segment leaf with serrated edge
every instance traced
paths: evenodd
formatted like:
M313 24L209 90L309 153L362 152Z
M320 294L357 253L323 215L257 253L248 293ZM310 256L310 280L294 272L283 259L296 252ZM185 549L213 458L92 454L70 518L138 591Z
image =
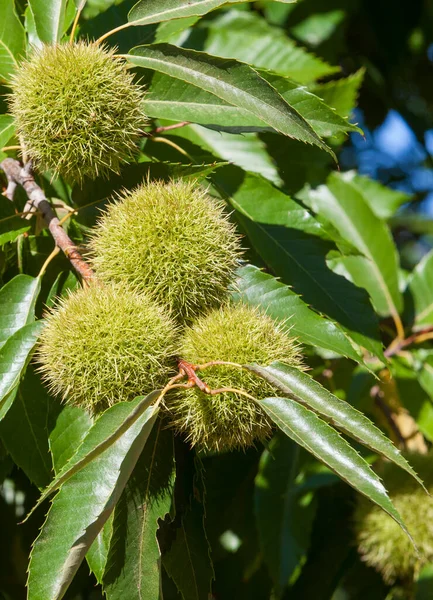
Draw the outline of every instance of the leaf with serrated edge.
M41 283L40 278L33 278L28 275L20 274L15 277L0 289L0 347L4 344L9 337L19 329L33 321L35 317L35 303L40 290Z
M240 133L252 131L270 130L269 125L258 117L253 117L250 112L228 103L210 93L184 81L174 79L166 75L155 73L148 87L147 92L143 100L143 107L146 114L154 118L167 119L178 121L187 120L191 122L211 126L214 130L219 128L234 133ZM302 86L287 78L263 71L258 73L271 84L280 94L311 126L319 136L329 136L348 131L359 131L357 127L342 118L319 98Z
M159 22L193 16L202 16L222 6L245 2L245 0L140 0L131 10L128 15L128 20L130 24L135 26L146 25ZM296 0L276 0L283 3L291 3L296 2Z
M342 330L337 324L319 315L308 307L297 294L292 291L289 286L282 283L272 276L252 265L248 265L238 270L238 276L233 294L234 298L254 306L258 306L273 318L281 322L300 342L316 347L320 347L353 359L358 362L363 362L361 356L357 354Z
M175 475L173 439L172 431L164 428L163 423L160 419L155 426L147 442L144 450L124 491L115 509L113 525L113 534L103 581L104 592L109 600L137 600L158 599L161 585L161 553L157 539L158 521L165 518L171 507Z
M249 174L240 174L232 167L225 167L211 177L219 191L236 210L236 216L243 230L247 233L250 243L276 275L280 276L283 282L293 286L294 291L300 295L306 303L335 320L353 340L373 354L383 360L383 353L378 328L378 320L371 306L367 293L349 282L343 277L335 274L327 267L325 257L332 247L328 242L317 237L323 228L307 211L303 210L304 218L301 218L302 211L293 211L292 206L293 200L286 196L287 200L286 218L284 220L277 214L272 214L271 207L274 197L278 200L283 194L264 180ZM260 203L251 201L252 197L256 198L258 193L263 199ZM314 231L316 236L308 235ZM268 211L264 208L269 205Z
M170 76L187 82L211 93L225 101L251 112L255 117L259 117L272 128L292 138L315 145L327 151L334 156L332 150L319 138L311 127L295 110L291 108L275 90L249 66L230 59L223 59L200 52L180 48L166 44L156 44L133 48L126 57L132 64L164 73Z
M325 464L347 483L379 506L394 519L412 540L399 514L390 500L386 491L379 478L364 459L329 425L314 413L290 398L271 397L256 401L276 425L287 435L319 460Z
M26 521L44 500L77 473L102 454L107 449L115 443L141 416L151 403L156 401L160 394L160 391L154 391L144 398L138 398L132 402L122 402L113 406L102 414L91 428L76 452L59 472L51 483L44 491L36 504L26 517ZM118 419L121 413L122 418Z
M10 406L11 393L17 388L21 377L29 361L41 331L44 326L44 321L38 321L24 326L11 335L0 350L0 419L4 417Z
M141 453L157 417L158 407L150 406L140 416L128 430L94 460L64 484L54 499L40 533L33 546L29 564L28 589L28 600L58 600L62 598L80 565L87 551L113 510ZM108 410L114 412L121 405L117 404Z
M49 444L53 462L54 470L57 475L75 453L88 433L93 424L92 418L84 409L74 406L70 406L66 404L57 418L55 427L50 433L49 440Z
M298 45L288 37L283 29L270 25L257 13L243 11L231 10L203 24L201 28L204 40L201 49L210 54L226 58L232 58L259 68L273 71L280 75L290 77L301 83L309 83L317 79L339 72L341 67L330 65Z
M356 106L357 97L364 78L365 70L362 68L349 77L314 85L308 87L312 92L320 97L325 101L327 105L333 107L339 115L344 118L349 117Z
M285 364L276 362L267 367L263 367L256 365L250 367L252 371L258 374L282 391L326 419L335 427L362 444L393 462L411 475L424 487L422 480L418 477L412 468L394 445L365 415L354 408L348 403L335 396L307 374Z
M86 559L90 569L99 584L102 584L104 574L107 562L110 545L113 532L113 520L114 512L113 512L91 545L86 554Z

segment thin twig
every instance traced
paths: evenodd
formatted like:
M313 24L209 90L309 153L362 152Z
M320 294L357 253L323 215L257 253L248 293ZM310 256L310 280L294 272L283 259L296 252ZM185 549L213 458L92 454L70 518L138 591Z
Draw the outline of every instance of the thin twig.
M191 162L193 162L193 158L182 148L177 144L168 138L156 136L151 138L152 141L166 144L173 148L183 155L187 157Z
M196 387L204 393L212 396L224 393L235 393L246 397L251 400L255 401L255 398L243 390L230 387L226 387L215 389L211 388L197 376L196 371L214 366L231 366L244 369L245 367L237 363L216 360L200 365L195 365L183 359L178 360L179 372L179 378L186 376L188 377L188 383L184 386L178 386L181 387Z
M182 122L181 122L166 126L160 126L147 133L146 134L146 135L151 136L180 128L184 127L192 123L188 121L184 121Z
M28 162L24 167L16 160L11 158L6 158L0 163L0 167L5 173L9 183L13 182L22 186L26 192L30 203L33 207L40 211L56 244L63 252L77 272L85 282L95 277L92 270L82 257L77 247L72 241L62 227L59 220L41 188L35 181L31 171L31 166ZM8 185L5 195L12 201L11 192Z
M1 147L1 152L4 152L14 150L21 150L21 145L12 145L10 146L6 146L2 148Z
M397 354L402 350L407 347L415 343L420 343L426 340L431 339L433 331L433 326L428 326L423 329L410 335L407 338L399 340L394 340L390 345L385 351L384 353L387 358L389 358Z
M77 6L77 11L75 17L72 27L70 35L69 43L73 45L76 29L78 25L79 18L84 7L86 3L86 0L81 0L81 1L78 7Z
M53 250L47 258L40 270L38 275L40 279L44 274L51 261L55 258L60 251L59 247L56 245Z
M94 42L95 45L99 45L99 44L110 36L120 31L133 25L133 23L128 22L107 32L99 38Z

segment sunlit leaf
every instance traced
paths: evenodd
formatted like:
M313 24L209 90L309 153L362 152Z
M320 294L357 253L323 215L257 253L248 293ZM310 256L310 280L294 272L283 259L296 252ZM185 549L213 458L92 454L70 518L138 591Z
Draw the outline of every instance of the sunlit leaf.
M367 293L342 277L334 273L326 266L326 256L333 246L330 242L326 241L327 232L307 211L286 196L286 212L272 211L273 199L284 195L264 180L254 179L249 175L240 176L234 169L227 167L220 170L213 177L220 191L236 211L236 217L254 249L281 280L292 287L293 291L299 295L305 303L336 321L353 340L377 356L383 358L377 319L371 306ZM326 238L321 240L317 234ZM314 229L316 235L311 235Z
M188 50L165 44L134 47L126 57L131 63L148 69L152 69L194 85L211 93L225 101L248 111L274 129L288 136L317 146L333 154L326 144L320 140L311 127L295 110L291 108L269 84L247 65L233 60L227 60L196 51Z
M328 64L311 53L296 45L294 41L287 37L284 30L270 25L257 14L250 12L231 11L207 23L207 35L200 48L210 54L227 58L232 58L292 78L300 83L308 83L325 76L338 72L340 68Z
M156 535L158 527L158 520L163 519L170 510L173 495L174 479L173 435L171 431L164 429L161 420L155 426L142 454L126 487L115 509L113 525L113 531L105 573L103 579L103 588L108 600L145 600L158 597L161 586L161 554Z
M90 463L65 482L53 501L46 520L39 536L33 546L29 565L28 600L61 600L87 551L113 510L131 474L154 424L157 414L155 407L149 406L122 436ZM115 405L111 411L121 405Z
M290 398L278 398L274 397L257 401L260 406L280 429L293 440L325 464L356 490L364 495L379 506L393 518L407 534L407 529L391 501L379 478L363 458L329 425L314 413Z
M274 363L267 367L252 367L253 371L257 373L279 389L318 414L335 427L352 438L393 462L412 475L422 486L422 482L409 464L390 440L362 413L354 408L348 403L338 398L305 373L282 363Z
M26 48L25 31L16 13L14 0L2 0L0 3L0 79L6 82L10 81L11 76L17 67L19 62L25 57ZM0 137L0 148L4 145Z
M39 278L34 278L27 275L17 275L4 286L0 290L0 347L5 343L8 338L20 328L34 321L35 317L35 303L40 290L41 283Z
M39 321L30 323L19 329L11 336L7 340L0 350L0 420L4 417L10 407L22 376L29 361L38 339L40 333L44 325L44 321Z
M349 341L342 329L335 323L311 310L295 292L275 278L252 265L248 265L239 269L234 296L247 303L262 308L269 315L280 322L302 343L316 347L320 347L353 359L358 362L362 360Z
M356 247L365 257L350 256L343 260L344 265L348 270L356 284L366 288L370 294L374 305L378 313L383 316L398 315L403 306L402 297L398 283L398 256L389 228L374 213L358 188L352 181L351 173L341 175L334 173L328 179L327 184L309 192L303 198L314 211L325 217L337 228L341 235Z
M408 295L413 306L414 325L415 329L420 329L425 326L433 324L433 251L429 251L422 259L416 267L410 277L408 287Z

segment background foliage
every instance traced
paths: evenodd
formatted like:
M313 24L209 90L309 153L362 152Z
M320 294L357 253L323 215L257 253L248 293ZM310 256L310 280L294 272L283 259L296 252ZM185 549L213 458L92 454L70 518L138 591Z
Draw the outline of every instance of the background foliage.
M261 373L293 394L283 406L268 400L263 407L280 427L268 446L222 455L199 455L164 427L151 396L112 407L94 422L84 411L64 405L49 395L30 359L43 324L43 310L80 283L68 260L60 253L42 270L55 245L40 215L23 216L27 198L20 187L13 202L0 197L0 425L1 527L0 596L23 599L29 567L29 599L42 600L54 598L165 599L292 598L339 599L427 598L433 595L432 567L428 565L410 587L386 586L377 573L362 564L354 545L352 518L356 493L332 471L392 513L393 506L368 467L381 454L405 466L391 444L357 409L366 415L401 448L425 453L433 440L433 294L431 116L432 7L428 1L313 0L249 2L149 0L87 0L76 36L94 40L115 28L120 29L105 41L127 57L147 91L143 105L151 120L135 163L123 168L121 174L72 186L46 172L36 176L60 219L74 209L64 226L73 240L83 247L100 211L115 192L146 179L201 178L227 203L247 249L247 261L240 269L235 299L263 308L299 338L310 367L309 375L295 374L277 364ZM0 0L0 149L19 144L7 106L8 85L18 64L32 46L66 40L79 4L71 0ZM31 548L50 505L45 501L24 524L18 524L36 503L59 489L28 563ZM22 156L13 149L0 151L0 159ZM347 435L340 437L327 421Z

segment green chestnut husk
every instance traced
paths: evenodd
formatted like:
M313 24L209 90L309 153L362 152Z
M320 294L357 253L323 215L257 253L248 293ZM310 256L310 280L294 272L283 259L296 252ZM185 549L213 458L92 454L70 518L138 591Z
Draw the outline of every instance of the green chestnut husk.
M47 315L37 352L37 357L43 377L52 392L69 404L81 407L92 413L98 413L118 402L130 400L164 386L175 371L178 333L176 326L164 309L159 306L151 296L118 286L93 284L89 287L77 290L59 301L59 305Z
M90 246L93 257L93 267L101 281L111 281L141 290L150 290L161 304L165 304L179 322L190 322L199 315L223 303L228 296L228 286L233 281L241 253L240 239L224 210L224 204L210 197L196 181L178 180L166 183L159 181L149 182L123 194L118 202L111 204L94 230Z
M17 130L27 154L40 171L50 170L54 175L60 175L70 182L82 182L85 177L93 179L100 175L106 176L110 171L118 172L122 164L130 160L136 150L140 134L147 121L141 106L143 95L142 87L134 82L134 77L123 60L115 56L113 49L80 41L73 44L44 45L39 49L34 49L29 59L20 63L12 82L12 93L10 97L10 110L15 118Z
M242 304L227 304L196 320L194 324L185 330L181 343L181 357L192 364L198 365L217 360L241 364L257 363L265 366L277 360L302 370L304 367L296 340L271 318L255 308ZM180 390L167 398L166 405L172 426L186 437L191 445L205 451L221 452L247 448L258 442L263 442L271 435L273 428L271 421L256 402L239 393L227 392L210 395L195 387ZM267 382L250 371L233 366L217 365L198 372L198 376L212 389L233 388L246 392L256 399L282 394Z

